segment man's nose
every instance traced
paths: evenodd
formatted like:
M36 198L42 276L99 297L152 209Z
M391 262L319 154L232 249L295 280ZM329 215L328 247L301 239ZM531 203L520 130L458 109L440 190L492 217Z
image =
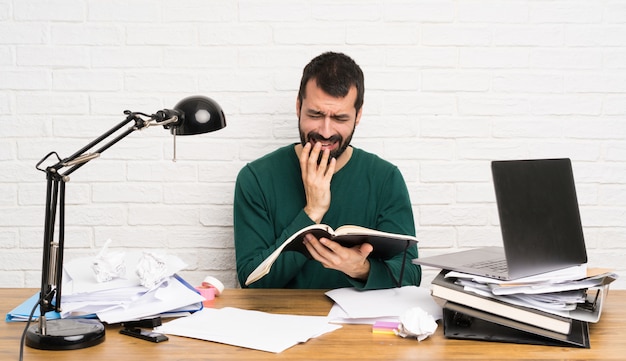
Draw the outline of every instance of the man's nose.
M319 134L326 138L330 138L333 134L332 129L332 120L330 116L326 115L320 125L319 132Z

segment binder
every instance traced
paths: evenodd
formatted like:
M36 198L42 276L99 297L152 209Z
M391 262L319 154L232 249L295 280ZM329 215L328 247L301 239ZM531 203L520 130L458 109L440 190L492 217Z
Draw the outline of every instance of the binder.
M506 342L510 343L585 348L590 348L589 331L588 322L577 320L572 320L571 331L567 334L558 333L539 327L517 321L462 305L447 301L443 306L443 318L444 336L448 338L496 342Z
M470 307L475 309L505 317L516 321L539 326L546 329L568 335L571 331L572 318L541 311L533 308L512 304L498 299L485 296L465 290L463 286L456 284L453 279L445 278L447 270L443 270L432 280L432 296L437 300L443 300Z

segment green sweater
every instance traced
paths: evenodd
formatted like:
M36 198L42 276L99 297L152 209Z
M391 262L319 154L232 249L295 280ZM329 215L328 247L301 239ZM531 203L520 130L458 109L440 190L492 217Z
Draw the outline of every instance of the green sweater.
M314 224L303 210L306 203L298 157L292 143L244 166L237 177L234 199L234 233L238 279L242 287L249 274L286 239L301 228ZM331 206L321 222L335 228L348 223L392 233L416 235L411 205L406 185L398 168L377 156L355 148L350 161L334 175L331 182ZM395 287L400 274L403 253L387 261L369 258L371 266L367 282L356 280L339 271L324 268L317 260L309 259L300 253L291 251L282 253L273 265L269 274L249 286L263 288L302 288L331 289L343 287L356 287L362 289L378 289ZM417 246L409 248L403 276L403 285L420 285L421 271L420 267L411 263L412 259L417 258Z

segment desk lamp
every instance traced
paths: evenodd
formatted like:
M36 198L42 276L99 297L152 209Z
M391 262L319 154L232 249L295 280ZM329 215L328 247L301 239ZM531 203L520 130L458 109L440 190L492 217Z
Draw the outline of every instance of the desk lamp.
M174 135L174 160L176 156L176 135L193 135L215 131L226 127L225 117L221 107L209 97L193 96L182 100L172 109L161 110L151 115L138 112L125 111L126 119L69 157L61 159L55 151L50 153L37 163L36 169L46 173L47 182L44 231L41 287L38 303L33 310L38 306L40 311L38 323L25 329L25 342L27 346L38 349L53 350L81 349L99 344L105 340L104 326L96 319L61 319L47 320L45 314L50 311L61 312L61 291L63 268L65 209L65 183L69 181L69 175L122 139L135 131L154 125L162 126ZM127 125L133 123L130 127L93 152L87 153ZM58 240L55 241L55 228L58 210ZM43 162L56 164L42 168Z

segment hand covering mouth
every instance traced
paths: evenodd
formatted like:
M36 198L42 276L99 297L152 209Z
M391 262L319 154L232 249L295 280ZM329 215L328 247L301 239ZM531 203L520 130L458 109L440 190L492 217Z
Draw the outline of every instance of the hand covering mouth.
M308 135L308 140L313 146L317 143L321 144L323 149L332 148L337 144L340 144L342 137L338 135L334 135L328 138L323 137L317 133L312 133Z

